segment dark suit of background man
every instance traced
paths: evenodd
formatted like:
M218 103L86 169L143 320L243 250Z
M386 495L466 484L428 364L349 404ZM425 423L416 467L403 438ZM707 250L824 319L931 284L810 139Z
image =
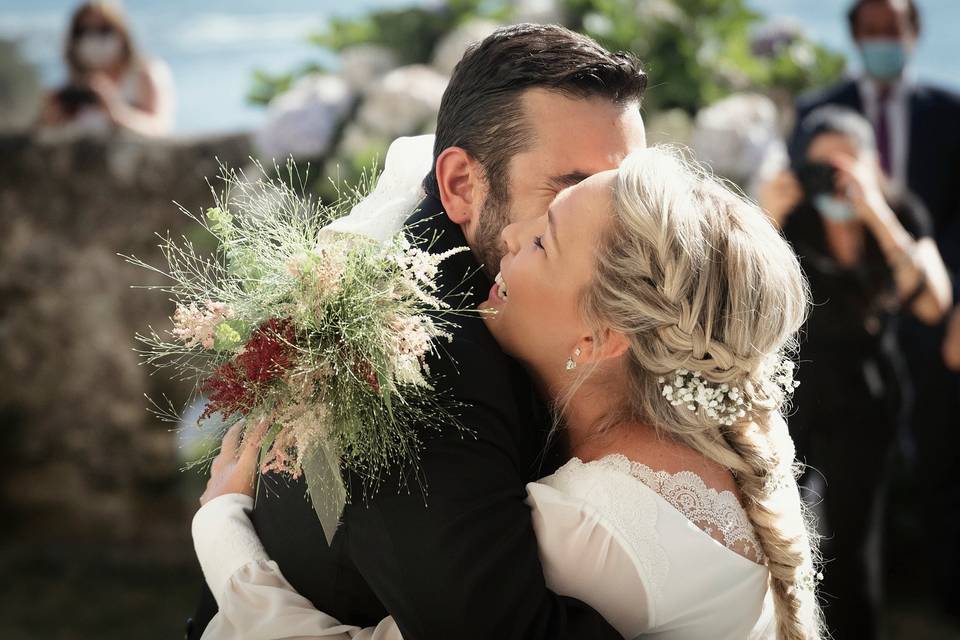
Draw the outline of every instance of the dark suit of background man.
M525 483L555 471L557 463L542 463L549 421L537 405L531 381L520 366L501 351L479 316L458 317L452 340L429 364L435 388L463 404L456 411L471 437L449 428L426 438L418 467L428 486L425 496L416 480L401 488L392 478L366 502L357 499L344 511L342 523L329 547L302 485L269 475L260 483L252 520L267 551L294 588L318 608L345 623L371 627L390 612L406 640L553 640L566 639L619 640L620 636L598 613L580 601L556 595L546 588L526 496ZM518 25L503 28L469 50L455 69L441 103L434 152L434 170L424 182L427 195L410 221L425 240L438 239L426 249L434 253L469 243L472 251L455 255L443 264L438 294L466 293L465 307L473 308L488 296L503 253L501 231L510 222L542 215L558 191L596 172L615 167L616 159L645 144L639 103L647 78L632 57L607 52L588 38L556 26ZM217 607L207 589L187 636L198 639ZM453 188L463 190L470 198L450 198ZM347 477L355 498L362 493Z
M949 90L924 84L914 78L908 65L921 31L921 16L914 0L857 0L847 12L850 31L859 51L863 70L859 75L797 101L797 123L816 108L826 104L845 106L864 114L874 126L881 163L895 191L910 191L921 199L933 219L935 241L954 280L954 302L958 299L957 277L960 272L960 95ZM914 388L913 407L902 440L913 467L893 493L903 495L902 505L892 504L893 516L902 520L914 517L923 531L923 540L891 539L891 566L912 564L911 572L928 586L935 588L951 614L960 617L960 592L953 583L960 571L960 488L957 481L960 416L958 375L948 371L941 357L945 326L928 327L911 318L905 318L900 333ZM914 542L910 551L898 547ZM929 555L915 552L916 548L929 550ZM960 62L960 40L955 54Z

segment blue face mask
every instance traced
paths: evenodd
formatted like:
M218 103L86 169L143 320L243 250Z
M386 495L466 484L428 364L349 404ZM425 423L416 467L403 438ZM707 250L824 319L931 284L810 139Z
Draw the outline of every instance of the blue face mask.
M864 69L869 76L881 81L887 81L894 80L902 74L907 62L907 52L901 41L894 39L870 39L861 42L859 48Z
M812 202L814 206L823 218L835 222L849 222L855 218L856 214L852 206L849 201L826 194L819 194L813 198Z

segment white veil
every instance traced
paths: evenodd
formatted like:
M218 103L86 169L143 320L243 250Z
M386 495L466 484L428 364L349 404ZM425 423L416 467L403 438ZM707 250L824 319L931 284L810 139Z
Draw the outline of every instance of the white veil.
M383 244L402 230L405 220L410 216L425 194L422 187L423 180L432 168L434 135L422 135L414 137L399 137L390 145L384 163L384 168L373 191L353 208L348 215L338 219L326 226L325 230L357 234L372 238Z

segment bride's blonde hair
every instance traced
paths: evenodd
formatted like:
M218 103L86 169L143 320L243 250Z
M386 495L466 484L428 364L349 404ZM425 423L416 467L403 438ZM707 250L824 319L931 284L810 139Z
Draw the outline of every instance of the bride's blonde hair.
M816 540L801 502L795 479L794 447L781 413L785 395L769 364L795 348L795 336L805 319L809 302L809 289L795 254L761 210L671 148L653 147L631 154L620 167L613 191L613 220L596 251L596 272L581 301L584 315L593 327L612 329L628 337L626 394L621 413L612 420L641 420L730 470L736 480L744 507L759 538L767 563L781 640L821 638L824 630L815 592ZM726 425L704 407L688 408L687 401L674 406L664 395L662 378L684 368L707 382L739 387L752 410Z

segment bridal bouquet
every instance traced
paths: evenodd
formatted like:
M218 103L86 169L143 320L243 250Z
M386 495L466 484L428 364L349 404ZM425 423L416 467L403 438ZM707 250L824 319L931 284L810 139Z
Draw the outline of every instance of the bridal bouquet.
M191 378L208 401L200 422L216 416L228 427L244 418L247 432L266 419L269 425L260 448L261 469L303 477L329 541L349 495L341 477L341 468L350 470L367 486L375 486L390 464L405 468L416 461L419 440L413 424L438 426L455 422L432 392L425 358L447 334L445 315L459 311L437 296L435 280L442 261L465 248L434 255L407 241L408 230L389 222L377 223L372 234L341 215L362 200L362 189L352 191L330 206L302 197L280 179L247 181L242 174L227 171L221 176L228 188L202 216L183 211L216 239L218 248L210 257L200 254L191 242L160 235L167 268L160 269L128 256L127 261L165 275L168 283L156 287L170 295L175 306L172 330L138 335L145 361Z

